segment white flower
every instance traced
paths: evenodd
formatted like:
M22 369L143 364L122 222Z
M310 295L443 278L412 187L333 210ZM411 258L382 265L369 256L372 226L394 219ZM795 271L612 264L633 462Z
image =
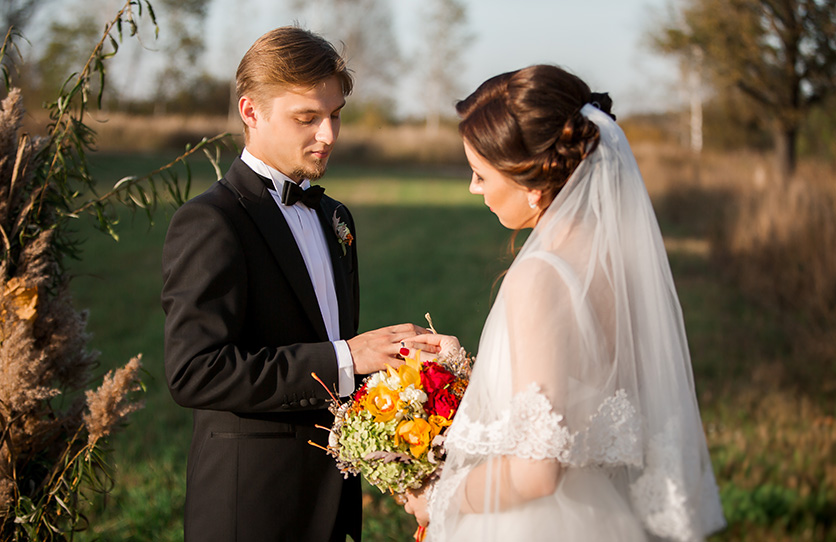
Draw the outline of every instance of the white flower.
M349 228L345 223L340 221L335 209L332 220L334 231L337 236L344 255L346 254L346 247L351 245L354 238Z
M367 389L371 389L379 385L385 378L387 376L385 372L376 372L370 376L367 385Z
M384 382L387 387L392 390L397 390L400 388L401 384L400 376L396 374L395 375L391 375L386 378Z
M399 389L401 385L400 378L397 374L391 375L386 371L379 371L370 376L367 382L367 389L371 390L377 386L382 385L393 391Z
M425 403L428 398L426 394L423 390L417 389L411 384L399 394L400 400L413 406L419 407Z

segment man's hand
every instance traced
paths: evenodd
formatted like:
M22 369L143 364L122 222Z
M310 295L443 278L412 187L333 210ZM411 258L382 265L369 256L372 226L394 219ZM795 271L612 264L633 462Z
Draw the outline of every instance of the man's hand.
M424 348L437 353L437 347L412 341L415 336L428 334L427 329L411 324L399 324L378 329L361 334L347 341L353 360L355 374L369 374L385 369L387 365L395 368L403 363L401 348Z

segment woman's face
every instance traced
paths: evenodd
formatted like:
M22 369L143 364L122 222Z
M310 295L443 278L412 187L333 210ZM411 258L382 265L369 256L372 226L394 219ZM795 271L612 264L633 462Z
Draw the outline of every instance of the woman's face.
M507 228L515 230L534 227L539 217L540 211L539 207L531 208L530 201L539 202L540 196L540 190L530 190L518 184L488 163L486 159L477 153L465 139L464 144L465 153L473 173L469 189L472 194L478 194L483 196L485 203L498 218L501 224Z

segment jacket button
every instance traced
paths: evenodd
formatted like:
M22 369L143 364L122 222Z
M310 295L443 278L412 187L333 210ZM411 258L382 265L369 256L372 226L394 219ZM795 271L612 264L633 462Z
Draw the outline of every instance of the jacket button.
M310 405L313 406L317 405L319 401L319 399L315 397L312 397L309 401Z
M309 405L309 401L306 399L302 399L299 401L299 405L302 407L306 407Z

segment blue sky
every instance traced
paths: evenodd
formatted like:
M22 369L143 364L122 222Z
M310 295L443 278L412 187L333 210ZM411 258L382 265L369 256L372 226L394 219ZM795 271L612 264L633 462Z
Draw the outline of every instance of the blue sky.
M465 95L490 76L535 63L558 64L582 77L597 91L608 91L614 99L616 113L665 110L680 101L675 85L678 75L676 63L651 51L643 42L654 21L662 19L671 0L467 0L468 30L474 39L462 55L466 68L460 77ZM294 15L282 7L282 2L259 0L239 0L231 13L225 0L216 0L210 13L210 28L217 28L225 39L209 40L213 74L233 73L240 57L257 37L271 28L294 22ZM418 15L422 0L391 0L396 33L405 53L416 45ZM409 112L415 99L415 85L406 80L397 93L401 112ZM314 28L315 22L301 20L302 25ZM222 30L231 27L238 29L232 32Z

